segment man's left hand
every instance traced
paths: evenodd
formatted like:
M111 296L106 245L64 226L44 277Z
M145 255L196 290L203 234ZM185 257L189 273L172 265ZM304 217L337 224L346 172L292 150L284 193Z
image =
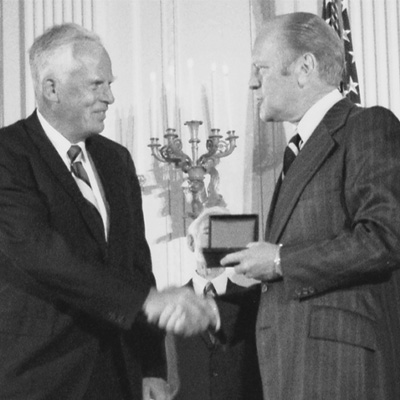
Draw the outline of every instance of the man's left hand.
M246 277L262 281L270 281L275 280L281 277L281 271L276 269L275 261L279 251L280 246L266 242L255 242L249 244L247 249L226 255L221 261L221 265L225 266L228 264L236 264L235 269L236 273L245 275Z
M169 392L169 386L165 380L161 378L149 377L143 379L143 400L172 400Z

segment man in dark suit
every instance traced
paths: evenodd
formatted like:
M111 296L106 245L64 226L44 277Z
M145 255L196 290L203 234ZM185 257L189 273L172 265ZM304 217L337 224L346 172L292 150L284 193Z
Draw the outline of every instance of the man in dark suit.
M334 31L319 17L306 13L295 13L277 17L266 24L256 39L253 54L253 72L250 87L259 91L260 115L264 121L287 121L296 125L297 142L292 142L285 154L284 171L276 186L267 222L265 242L252 244L247 250L226 256L222 264L237 262L236 271L263 282L256 331L258 352L265 400L307 400L311 399L338 400L348 399L383 400L400 398L400 301L398 289L400 258L400 123L390 111L381 107L359 108L342 96L336 88L340 86L344 63L343 46Z
M168 317L174 318L176 331L186 334L196 333L217 320L209 302L198 298L188 290L174 289L157 292L151 269L150 253L145 238L140 189L131 157L125 148L99 135L103 129L107 108L114 100L110 87L113 78L109 56L96 35L74 24L53 27L35 40L29 54L38 108L30 117L0 130L0 398L10 400L123 400L142 399L142 379L145 390L144 399L164 400L168 398L165 371L163 337L146 319L153 321Z
M209 226L209 216L219 214L230 214L226 208L216 206L204 210L189 226L187 237L189 247L194 253L196 261L196 270L192 279L185 285L194 291L199 297L211 295L216 296L221 317L224 322L223 330L216 335L206 332L190 337L185 337L167 334L166 341L167 347L169 375L169 382L175 394L174 400L262 400L262 392L255 341L255 325L259 295L259 287L246 288L235 283L230 279L225 268L207 265L202 249L208 246Z

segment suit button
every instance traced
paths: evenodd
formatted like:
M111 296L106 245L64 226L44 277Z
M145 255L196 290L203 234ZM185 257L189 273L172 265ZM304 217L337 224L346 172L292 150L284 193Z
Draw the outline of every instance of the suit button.
M296 289L295 291L295 295L298 297L302 296L303 293L301 289Z
M268 288L268 285L264 283L263 283L261 287L261 289L262 293L263 293L267 292Z
M216 378L218 377L218 373L215 371L213 371L212 374L213 377Z
M311 287L308 288L308 293L311 295L315 293L315 288Z

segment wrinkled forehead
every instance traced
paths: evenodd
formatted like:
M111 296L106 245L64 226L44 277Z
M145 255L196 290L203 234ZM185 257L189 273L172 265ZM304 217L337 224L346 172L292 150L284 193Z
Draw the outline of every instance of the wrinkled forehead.
M284 51L282 44L283 41L281 36L276 32L270 30L267 30L260 32L256 39L253 47L252 56L253 63L258 63L267 59L273 58L275 59L285 52Z
M95 43L81 44L74 48L73 56L76 68L81 68L100 69L112 75L112 65L111 60L108 53L104 47Z

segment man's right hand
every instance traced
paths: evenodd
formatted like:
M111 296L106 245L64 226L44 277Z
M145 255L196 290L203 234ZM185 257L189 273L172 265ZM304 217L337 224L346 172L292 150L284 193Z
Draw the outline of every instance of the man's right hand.
M155 289L151 289L143 308L149 322L156 323L159 327L176 334L180 334L186 336L191 336L206 330L210 327L214 328L219 325L219 315L215 303L212 299L205 299L198 296L188 288L179 288L171 287L159 292Z

